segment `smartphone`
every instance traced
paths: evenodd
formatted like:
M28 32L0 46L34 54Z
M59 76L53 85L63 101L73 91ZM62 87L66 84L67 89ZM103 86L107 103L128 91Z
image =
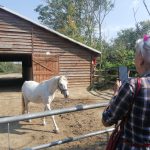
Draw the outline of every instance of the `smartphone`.
M120 66L119 69L119 78L122 83L128 80L128 68L125 66Z

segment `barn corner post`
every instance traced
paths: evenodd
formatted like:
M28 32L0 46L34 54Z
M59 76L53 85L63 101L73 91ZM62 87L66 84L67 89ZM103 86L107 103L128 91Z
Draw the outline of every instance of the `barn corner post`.
M99 78L100 64L101 58L101 54L99 55L95 55L91 56L91 72L90 81L90 85L91 89L94 88L96 81L98 80L97 77ZM97 71L97 67L98 65L98 69Z
M31 31L31 35L32 49L32 80L37 81L37 77L35 75L35 64L34 60L36 56L36 52L34 50L34 28L32 25Z
M34 46L34 36L33 32L34 34L34 29L32 25L31 32L31 38L32 52L32 58L31 56L32 64L32 73L31 71L32 80L34 80L33 69L33 60Z
M23 60L22 63L22 70L23 78L24 82L26 80L33 80L33 61L32 63L34 48L33 33L33 27L31 26L29 31L30 39L31 46L30 55Z
M92 89L94 85L94 77L95 79L94 75L95 77L96 67L96 62L97 56L91 56L91 69L90 82L90 88Z

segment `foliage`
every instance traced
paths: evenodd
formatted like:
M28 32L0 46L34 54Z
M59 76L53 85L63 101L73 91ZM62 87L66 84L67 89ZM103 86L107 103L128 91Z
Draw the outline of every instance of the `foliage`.
M133 66L134 64L133 60L134 52L133 50L114 50L112 51L108 52L110 53L105 54L105 60L108 60L104 63L102 63L102 67L104 68L117 67L121 65L123 65L129 67Z
M51 1L46 1L45 5L40 5L34 10L39 13L39 15L38 19L44 24L51 28L73 38L75 38L79 36L79 39L81 40L84 38L80 38L82 29L83 28L82 23L81 24L83 18L81 15L81 13L83 5L83 0L78 0L74 1L70 0L58 0L60 1L53 0L49 0Z
M130 28L122 30L117 33L117 36L112 43L114 43L111 45L107 44L108 46L103 49L103 60L106 60L102 62L102 67L104 68L117 67L122 65L126 66L130 68L133 68L134 64L133 57L134 59L134 49L136 40L140 38L143 38L143 35L149 33L150 29L150 22L149 20L147 21L143 21L138 24L138 27L137 24L135 28Z
M117 37L114 41L114 45L115 49L117 47L119 49L134 49L135 42L137 38L137 33L135 29L133 28L128 28L130 29L125 29L120 31L117 33Z
M22 71L22 67L21 64L15 64L11 62L0 62L0 73L18 73Z
M34 10L39 13L39 15L38 19L45 25L70 37L78 41L90 46L92 45L95 46L94 42L95 43L97 44L95 40L96 39L96 35L95 34L98 29L101 36L101 27L104 20L107 15L111 10L114 6L111 0L82 0L58 0L60 1L52 0L45 0L45 4L40 5Z
M99 50L102 52L102 56L98 63L100 63L101 70L105 70L106 68L117 67L123 65L133 69L134 63L133 59L134 57L134 46L137 39L143 36L143 34L149 33L150 29L150 21L143 21L139 23L135 24L135 28L129 28L121 30L117 33L117 37L109 43L102 38L102 32L101 30L103 21L110 11L114 8L114 4L113 0L89 0L91 1L85 0L58 0L60 1L52 0L45 0L46 3L37 7L35 11L39 13L39 20L44 24L51 28L64 34L80 42Z

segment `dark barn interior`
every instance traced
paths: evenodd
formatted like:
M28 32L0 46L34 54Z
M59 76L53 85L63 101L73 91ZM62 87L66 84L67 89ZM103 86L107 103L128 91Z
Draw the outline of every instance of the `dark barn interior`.
M22 76L20 77L14 77L16 76L10 77L6 77L0 78L0 86L4 87L5 86L16 86L14 85L19 86L17 85L21 86L24 81L27 80L32 80L33 76L32 75L32 55L30 54L18 54L11 53L7 54L0 54L0 62L18 62L22 64Z

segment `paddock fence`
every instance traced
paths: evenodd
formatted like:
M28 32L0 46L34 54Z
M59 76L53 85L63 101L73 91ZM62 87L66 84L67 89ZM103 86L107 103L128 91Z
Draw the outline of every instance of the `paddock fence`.
M68 113L80 111L91 109L102 108L100 107L105 107L109 104L107 103L95 103L97 104L82 105L78 105L71 107L66 108L58 109L42 112L33 113L29 114L25 114L21 115L8 117L2 118L0 118L0 125L3 124L7 124L8 126L8 149L11 150L10 139L10 135L9 137L10 131L10 123L15 122L27 120L31 119L40 118L48 116L63 114ZM71 137L60 140L54 141L50 143L36 146L34 147L27 147L22 150L36 150L51 147L62 144L71 142L80 140L88 137L95 136L101 134L110 132L114 130L114 128L110 128L105 130L100 131L96 131L82 135L75 137Z
M125 79L126 80L129 76L129 78L132 77L136 77L137 75L137 73L135 69L133 68L129 68L125 66L120 66L118 67L106 68L105 70L97 69L95 69L93 76L93 83L94 87L98 88L107 87L107 86L109 87L113 86L116 80L116 79L120 79L121 81Z

